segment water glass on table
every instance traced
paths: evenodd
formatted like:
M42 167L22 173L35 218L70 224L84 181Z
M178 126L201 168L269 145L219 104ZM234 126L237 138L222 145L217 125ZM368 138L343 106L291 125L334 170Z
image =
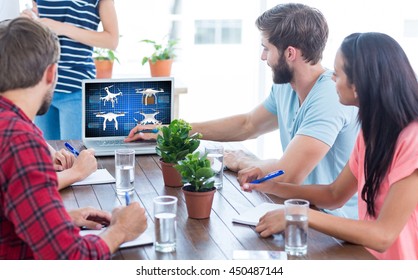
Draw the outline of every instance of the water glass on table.
M205 152L207 155L207 157L211 163L211 167L215 174L215 184L214 184L217 189L221 189L223 186L223 175L224 165L223 161L224 153L224 149L222 145L213 145L211 146L205 147Z
M308 246L307 242L308 238L308 217L309 201L301 199L289 199L284 202L285 210L285 218L286 222L285 233L285 250L289 255L296 256L302 256L307 254L307 250Z
M164 252L162 253L172 252L176 250L176 225L177 205L178 197L170 196L158 196L153 199L155 227L155 250L158 252Z
M117 149L115 152L115 159L116 181L116 189L117 195L125 196L127 192L129 195L133 194L134 188L134 183L135 155L135 151L132 149Z

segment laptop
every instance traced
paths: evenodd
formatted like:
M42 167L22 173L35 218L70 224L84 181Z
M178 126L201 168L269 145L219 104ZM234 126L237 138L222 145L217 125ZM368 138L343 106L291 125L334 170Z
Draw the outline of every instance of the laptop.
M172 121L174 112L173 96L174 94L174 77L148 78L110 79L95 79L83 80L82 85L82 140L85 147L95 149L96 156L107 156L114 155L115 149L126 148L134 149L136 154L155 154L156 141L141 141L126 143L123 141L129 133L138 123L143 124L168 124Z

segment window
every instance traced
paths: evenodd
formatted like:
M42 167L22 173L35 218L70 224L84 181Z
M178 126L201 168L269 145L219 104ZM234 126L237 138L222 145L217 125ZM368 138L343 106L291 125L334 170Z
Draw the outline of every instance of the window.
M241 44L241 38L242 24L241 20L195 20L195 44Z

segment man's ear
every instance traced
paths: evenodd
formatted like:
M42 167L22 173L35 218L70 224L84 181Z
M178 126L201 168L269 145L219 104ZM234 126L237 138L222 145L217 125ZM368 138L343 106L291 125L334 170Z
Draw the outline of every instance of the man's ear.
M285 54L288 61L294 61L296 59L297 53L297 49L291 46L290 46L285 50Z
M45 71L45 75L46 83L49 84L54 84L56 83L57 75L57 67L58 67L57 63L53 63L48 66Z

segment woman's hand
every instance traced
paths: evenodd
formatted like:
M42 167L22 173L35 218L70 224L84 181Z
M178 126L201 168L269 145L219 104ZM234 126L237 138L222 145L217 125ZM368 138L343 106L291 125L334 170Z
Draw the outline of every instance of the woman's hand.
M284 209L278 209L266 213L265 215L261 217L255 229L259 234L260 232L260 236L265 237L271 236L273 234L283 231L285 228L286 223L284 213Z

